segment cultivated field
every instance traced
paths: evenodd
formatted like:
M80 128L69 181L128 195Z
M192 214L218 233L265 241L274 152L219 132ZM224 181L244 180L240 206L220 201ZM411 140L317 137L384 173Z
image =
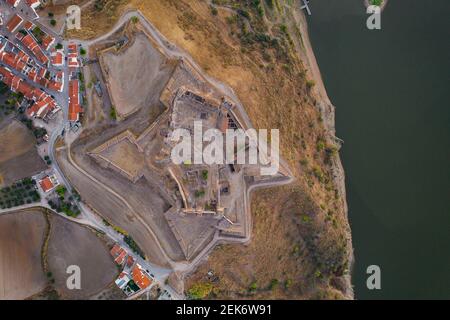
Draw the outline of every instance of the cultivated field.
M44 216L40 210L28 210L0 216L0 300L7 299L24 299L38 293L46 287L47 281L43 271L41 257L41 251L45 236L47 224Z
M31 131L19 122L14 120L7 125L0 128L0 184L7 185L12 183L20 179L30 176L46 169L46 165L42 159L38 154L35 146L36 141Z
M55 281L54 285L60 294L62 298L73 299L85 299L99 292L112 283L112 282L118 274L118 270L114 263L105 243L87 228L71 222L54 214L51 218L51 226L50 240L48 248L48 261L49 269L53 274ZM71 265L76 265L80 267L81 271L81 290L68 290L66 284L67 277L66 268Z
M100 57L104 71L107 75L108 83L111 98L119 116L124 117L135 112L144 106L154 103L154 97L157 96L158 85L166 73L163 67L166 61L162 55L152 46L147 37L143 34L137 34L133 41L133 43L122 52L118 53L111 50L101 55Z

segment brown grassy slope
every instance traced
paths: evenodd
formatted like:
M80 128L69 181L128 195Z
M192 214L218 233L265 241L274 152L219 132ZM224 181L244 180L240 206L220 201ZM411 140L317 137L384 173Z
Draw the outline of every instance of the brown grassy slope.
M190 53L193 57L208 73L231 86L241 99L255 127L280 129L282 154L290 163L298 181L291 186L256 192L253 197L254 232L251 244L247 247L241 246L225 246L214 252L207 263L188 279L187 289L194 284L208 282L205 271L212 269L219 279L212 284L214 296L223 298L244 296L278 298L340 297L341 277L347 269L347 246L348 226L344 210L344 204L331 177L331 166L337 148L329 141L311 89L313 83L306 78L306 71L295 50L292 38L299 36L298 31L286 27L285 2L281 0L274 1L274 7L270 8L265 1L261 1L261 9L251 5L251 1L226 0L214 1L228 7L218 7L216 16L207 1L191 0L131 0L129 6L140 9L167 38ZM103 30L103 22L99 22L99 28L90 25L91 30ZM272 290L267 288L274 278L279 281L273 281ZM121 16L118 12L114 12L111 17Z

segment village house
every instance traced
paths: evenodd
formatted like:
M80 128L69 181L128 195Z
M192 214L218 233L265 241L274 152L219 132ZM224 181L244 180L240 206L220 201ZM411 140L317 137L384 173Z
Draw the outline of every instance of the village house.
M70 80L69 83L69 121L74 122L79 121L80 117L80 113L84 112L83 111L80 102L79 81L77 80Z
M55 175L50 175L52 176L47 176L41 180L40 179L39 184L44 193L47 193L53 191L59 184L59 183Z

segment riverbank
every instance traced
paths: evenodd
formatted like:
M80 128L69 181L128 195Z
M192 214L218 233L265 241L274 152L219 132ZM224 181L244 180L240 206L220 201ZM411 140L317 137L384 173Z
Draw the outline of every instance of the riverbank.
M310 41L307 22L304 14L300 9L296 9L296 15L299 19L299 27L302 38L303 49L305 50L299 53L308 71L308 77L313 80L315 84L313 92L317 99L317 107L319 108L323 118L325 127L330 139L339 145L343 142L336 137L335 122L335 108L332 104L327 94L320 70ZM345 177L345 172L339 154L334 158L333 165L333 172L334 182L341 196L343 208L345 212L347 225L347 241L349 268L347 275L345 277L345 285L346 289L344 293L345 297L349 299L354 299L354 293L351 281L351 275L354 261L354 257L351 232L348 216L348 207L346 198Z

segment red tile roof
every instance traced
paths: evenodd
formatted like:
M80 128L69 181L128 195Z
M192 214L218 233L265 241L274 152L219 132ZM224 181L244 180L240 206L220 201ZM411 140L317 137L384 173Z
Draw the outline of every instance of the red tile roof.
M78 50L77 44L73 43L70 43L68 46L68 51L71 53L78 53L77 48Z
M23 81L19 76L15 76L15 74L12 79L11 90L15 92L17 92L19 88L20 83Z
M29 58L26 54L21 51L16 55L10 52L2 51L4 52L0 52L0 61L1 61L16 70L20 72L25 68Z
M24 29L29 30L33 29L35 26L32 22L28 21L26 21L24 25Z
M27 83L20 77L15 75L8 69L0 66L0 76L2 81L11 88L11 90L15 92L19 92L23 94L25 98L35 101L35 104L26 111L27 115L30 117L36 116L40 117L44 117L56 108L58 107L54 99L49 95L44 92L40 89L32 86Z
M75 53L69 53L68 56L68 66L71 68L77 68L81 65L79 64L78 55Z
M78 80L71 80L69 83L69 121L78 121L79 119L79 115L82 111L79 98L79 84Z
M61 52L57 52L52 55L52 64L56 66L64 65L63 64L63 54Z
M23 21L23 20L19 15L15 14L9 21L6 27L7 28L9 32L14 32Z
M47 177L40 181L40 185L44 192L47 192L53 189L54 187L54 186L50 178L47 175Z
M42 41L42 47L45 49L43 50L48 50L51 45L55 42L55 38L52 37L46 34L43 38Z
M140 265L136 265L132 270L132 275L133 281L137 284L140 289L144 289L148 287L152 282L148 276L143 272L139 266Z
M128 268L132 267L133 263L134 265L134 260L132 256L130 254L127 259L127 260L126 264Z
M125 250L117 244L115 244L113 248L112 248L110 252L113 257L115 258L115 262L120 265L122 265L124 261L127 254L126 250Z
M20 39L24 46L26 46L29 50L33 52L33 53L39 61L43 64L47 64L49 60L47 56L45 55L40 47L36 41L31 37L32 36L28 34L21 39Z
M62 86L63 86L62 82L50 81L49 80L48 86L47 84L48 89L56 91L60 91L59 92L62 90Z
M111 254L114 258L118 256L117 255L121 252L119 251L124 250L117 244L115 244L111 250L110 252Z
M122 265L124 263L126 255L127 255L127 252L126 251L122 249L122 250L119 255L119 256L116 257L115 262L120 265Z

